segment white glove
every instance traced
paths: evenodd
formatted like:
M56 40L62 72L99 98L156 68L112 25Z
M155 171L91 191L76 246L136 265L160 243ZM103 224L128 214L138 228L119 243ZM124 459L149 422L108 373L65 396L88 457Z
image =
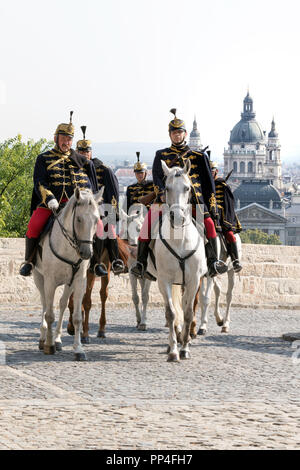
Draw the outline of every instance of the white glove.
M53 198L55 199L51 199L48 204L48 208L51 210L57 210L59 206L59 204L57 200L58 199Z

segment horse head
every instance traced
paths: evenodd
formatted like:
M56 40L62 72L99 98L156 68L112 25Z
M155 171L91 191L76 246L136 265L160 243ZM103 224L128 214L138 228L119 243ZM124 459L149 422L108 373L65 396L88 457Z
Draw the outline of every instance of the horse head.
M173 228L179 227L183 227L186 223L190 215L189 204L191 189L191 184L189 178L189 173L192 165L188 159L183 168L177 167L169 168L162 160L162 168L166 178L165 185L166 203L169 207L170 213L170 221Z
M94 236L96 232L97 225L99 218L98 204L102 198L103 190L98 193L94 196L90 190L80 190L76 188L74 193L62 213L64 227L68 233L72 233L72 239L73 245L76 250L78 255L83 259L90 259L93 253L92 245Z

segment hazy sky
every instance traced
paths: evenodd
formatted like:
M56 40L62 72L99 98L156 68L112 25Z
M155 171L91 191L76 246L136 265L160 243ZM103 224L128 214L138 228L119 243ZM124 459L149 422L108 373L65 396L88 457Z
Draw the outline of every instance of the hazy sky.
M169 108L178 107L178 117L185 119L190 131L196 113L202 143L211 147L214 158L220 160L233 126L239 121L243 100L249 87L258 121L268 133L274 115L282 147L282 159L300 156L299 119L300 102L299 97L300 74L299 59L300 37L299 19L300 13L299 0L150 0L53 0L49 1L33 0L0 0L0 60L0 141L20 133L26 138L52 137L57 124L68 120L69 110L74 110L74 122L76 126L76 138L80 138L80 124L88 125L88 137L97 142L123 141L148 142L168 142L167 126L170 119Z

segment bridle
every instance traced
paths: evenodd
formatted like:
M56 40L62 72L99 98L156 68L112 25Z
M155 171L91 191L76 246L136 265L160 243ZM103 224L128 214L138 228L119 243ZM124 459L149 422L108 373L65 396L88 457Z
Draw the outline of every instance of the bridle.
M76 209L78 205L77 200L73 207L72 211L73 215L72 226L73 236L70 236L68 232L65 228L62 223L59 219L59 214L55 211L53 211L54 218L54 222L57 221L62 233L73 249L75 249L79 257L78 261L74 262L65 258L57 253L54 248L52 243L51 236L54 223L52 225L49 235L49 242L50 248L53 254L60 260L68 264L72 267L72 277L70 283L67 285L71 286L75 276L79 269L80 265L83 260L80 256L79 250L80 244L85 243L93 245L93 241L87 240L83 240L78 238L75 227Z

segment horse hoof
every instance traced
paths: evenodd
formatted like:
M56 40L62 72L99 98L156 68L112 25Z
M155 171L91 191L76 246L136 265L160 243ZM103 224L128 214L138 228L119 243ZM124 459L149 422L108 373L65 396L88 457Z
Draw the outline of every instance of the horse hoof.
M69 324L68 323L67 330L68 334L72 336L74 336L75 332L74 326Z
M221 331L221 333L228 333L229 329L228 327L223 327Z
M87 361L87 357L86 357L85 353L75 353L75 361L79 361L83 362Z
M223 326L224 323L222 319L221 321L217 322L218 327L219 326Z
M139 324L138 329L140 331L146 331L146 324Z
M167 362L180 362L178 353L169 353L168 356Z
M197 334L201 336L205 336L206 334L206 330L204 329L199 328L198 333Z
M90 344L90 340L89 336L84 337L84 335L81 339L81 343L84 344Z
M55 342L55 345L56 351L62 351L62 343L60 342Z
M192 339L196 339L197 335L196 333L190 333L190 338Z
M44 346L45 340L39 340L39 350L43 350L44 348Z
M180 353L180 359L190 359L191 357L191 355L189 351L185 350L181 350Z
M49 345L44 344L44 349L43 347L44 354L48 355L52 355L55 354L56 350L55 345L47 346Z
M100 338L106 338L106 336L104 332L102 331L98 331L97 337Z

